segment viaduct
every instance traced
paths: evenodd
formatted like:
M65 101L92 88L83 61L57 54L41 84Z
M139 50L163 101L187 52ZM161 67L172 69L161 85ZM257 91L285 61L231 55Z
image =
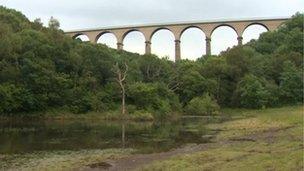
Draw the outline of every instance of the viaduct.
M214 30L221 26L226 26L230 27L235 31L237 35L238 45L242 45L242 41L243 39L242 35L246 28L252 25L260 25L265 27L269 31L273 31L275 30L286 21L290 18L269 18L265 19L254 19L232 20L211 21L191 22L175 23L159 24L143 25L133 26L111 27L107 27L94 29L90 29L69 31L65 32L65 34L75 38L81 35L86 35L89 39L91 43L97 43L97 41L103 34L110 33L114 34L116 38L117 42L117 50L123 50L123 41L127 34L133 31L139 31L144 35L145 39L145 54L151 54L151 40L154 34L158 31L164 29L168 30L172 32L175 38L175 61L180 60L181 58L180 39L183 32L189 28L197 28L201 30L205 33L206 39L206 54L209 55L211 54L211 37Z

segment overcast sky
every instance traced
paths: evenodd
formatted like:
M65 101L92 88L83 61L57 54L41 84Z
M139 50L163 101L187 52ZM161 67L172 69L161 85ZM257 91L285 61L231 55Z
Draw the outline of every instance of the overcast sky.
M61 24L61 29L66 30L101 27L142 24L187 21L222 19L262 18L269 17L287 17L292 15L298 11L303 12L304 0L87 0L83 1L69 0L0 0L0 4L10 8L13 8L22 12L31 20L37 18L41 18L46 25L49 18L53 16L59 20ZM186 31L182 38L182 57L185 58L195 59L205 53L204 35L200 30L193 29ZM174 53L174 43L173 37L169 31L161 30L152 38L152 52L162 56L168 55L173 59ZM230 46L237 43L236 34L228 28L222 27L215 31L212 37L212 53L216 54ZM140 33L133 32L129 34L124 42L126 50L144 53L144 39ZM248 41L253 38L257 38L261 32L266 30L260 26L253 26L245 32L244 39ZM115 38L111 35L105 35L98 42L106 43L110 46L115 46Z

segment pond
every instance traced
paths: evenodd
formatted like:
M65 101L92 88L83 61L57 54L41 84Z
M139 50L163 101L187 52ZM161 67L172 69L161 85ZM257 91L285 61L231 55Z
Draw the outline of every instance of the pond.
M132 148L138 150L142 153L160 152L165 151L191 143L208 143L215 132L206 128L207 123L222 122L222 119L210 118L185 118L174 122L126 122L74 120L72 121L63 120L59 121L41 120L12 120L0 122L0 154L30 153L36 151L74 150L91 149L128 148Z

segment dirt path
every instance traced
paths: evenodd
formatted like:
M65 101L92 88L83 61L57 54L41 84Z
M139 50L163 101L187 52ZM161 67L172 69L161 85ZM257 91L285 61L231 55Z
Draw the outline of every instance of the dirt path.
M213 145L209 144L194 144L192 145L188 145L184 147L176 149L166 152L159 153L145 154L137 154L124 158L117 160L107 160L100 163L93 164L86 168L81 169L81 171L128 171L132 170L137 169L147 164L149 164L155 161L164 160L176 155L193 153L199 151L201 151L208 148L208 149Z
M225 144L234 143L245 141L250 141L254 142L263 139L269 142L274 141L277 133L281 131L286 131L284 130L288 129L292 127L287 127L285 128L275 129L271 129L267 131L262 132L241 137L237 138L231 138L226 141L221 141L212 143L202 144L196 144L188 145L184 147L172 150L167 152L148 154L137 154L130 156L117 160L107 160L100 163L96 163L89 166L78 171L128 171L142 168L142 167L155 161L161 161L180 154L189 154L217 147Z

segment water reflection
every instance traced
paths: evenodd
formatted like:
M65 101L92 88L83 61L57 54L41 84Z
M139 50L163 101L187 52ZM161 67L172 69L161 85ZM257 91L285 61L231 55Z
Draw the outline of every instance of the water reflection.
M125 148L125 123L122 123L122 148Z
M121 148L134 148L147 153L165 151L184 144L191 143L202 143L210 141L205 135L211 135L215 133L210 130L206 129L205 124L212 122L218 122L217 119L196 119L182 119L181 121L173 122L119 122L97 121L85 121L81 120L77 121L68 121L64 120L60 121L20 121L12 120L4 122L0 122L0 154L30 152L39 150L69 150L92 149Z

